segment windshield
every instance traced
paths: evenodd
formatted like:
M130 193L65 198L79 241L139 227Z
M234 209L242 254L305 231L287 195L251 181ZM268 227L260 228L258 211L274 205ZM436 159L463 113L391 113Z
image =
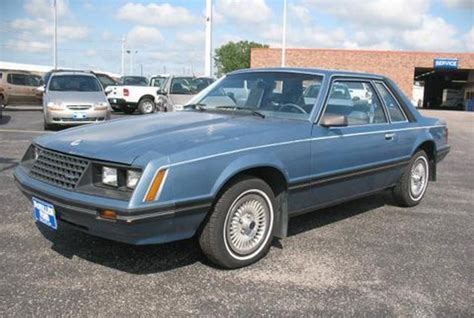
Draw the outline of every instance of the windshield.
M286 72L251 72L229 75L217 83L209 90L204 92L195 99L189 102L197 104L203 109L210 110L230 111L234 109L257 111L266 116L300 119L307 119L312 110L319 93L319 89L321 85L322 77L317 75Z
M182 77L177 77L172 80L170 94L187 95L193 95L198 93L211 84L213 80L209 78Z
M163 87L163 85L167 77L152 77L150 81L150 86L157 87Z
M138 86L148 86L148 81L146 77L136 76L128 76L126 77L122 77L121 82L123 85Z
M99 83L95 77L87 75L56 75L51 78L49 86L49 91L69 91L92 92L96 92L103 91Z

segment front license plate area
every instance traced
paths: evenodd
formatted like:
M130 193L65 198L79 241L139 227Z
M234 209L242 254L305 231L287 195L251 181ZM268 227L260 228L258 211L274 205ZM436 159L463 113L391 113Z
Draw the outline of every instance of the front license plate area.
M84 119L88 118L86 117L88 116L84 113L80 113L76 112L77 113L73 113L73 119L79 120Z
M32 200L33 201L34 213L35 220L44 224L55 230L57 230L57 221L54 206L51 204L33 197Z

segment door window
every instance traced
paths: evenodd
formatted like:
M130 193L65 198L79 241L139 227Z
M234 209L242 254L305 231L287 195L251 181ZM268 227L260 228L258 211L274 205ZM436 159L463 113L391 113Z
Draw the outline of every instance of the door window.
M324 116L345 116L349 126L386 123L387 121L382 105L373 88L369 82L359 81L335 81L332 84L325 111Z
M387 108L392 122L401 122L406 121L406 118L404 114L401 109L399 104L395 98L388 89L383 83L378 82L377 81L376 86Z

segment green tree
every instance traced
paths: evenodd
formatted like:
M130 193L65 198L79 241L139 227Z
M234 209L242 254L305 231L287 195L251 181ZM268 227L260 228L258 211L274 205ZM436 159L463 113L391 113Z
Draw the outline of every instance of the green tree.
M270 46L254 42L245 41L233 42L232 41L223 45L215 50L215 55L214 59L217 70L217 75L220 76L229 72L239 69L246 68L250 68L250 60L251 48L267 48Z

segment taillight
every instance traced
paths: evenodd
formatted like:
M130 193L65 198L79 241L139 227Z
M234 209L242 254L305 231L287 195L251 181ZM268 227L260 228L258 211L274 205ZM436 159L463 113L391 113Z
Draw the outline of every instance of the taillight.
M0 88L0 92L3 92L4 90L1 86Z
M129 90L126 88L124 88L123 91L123 95L125 96L129 96Z

